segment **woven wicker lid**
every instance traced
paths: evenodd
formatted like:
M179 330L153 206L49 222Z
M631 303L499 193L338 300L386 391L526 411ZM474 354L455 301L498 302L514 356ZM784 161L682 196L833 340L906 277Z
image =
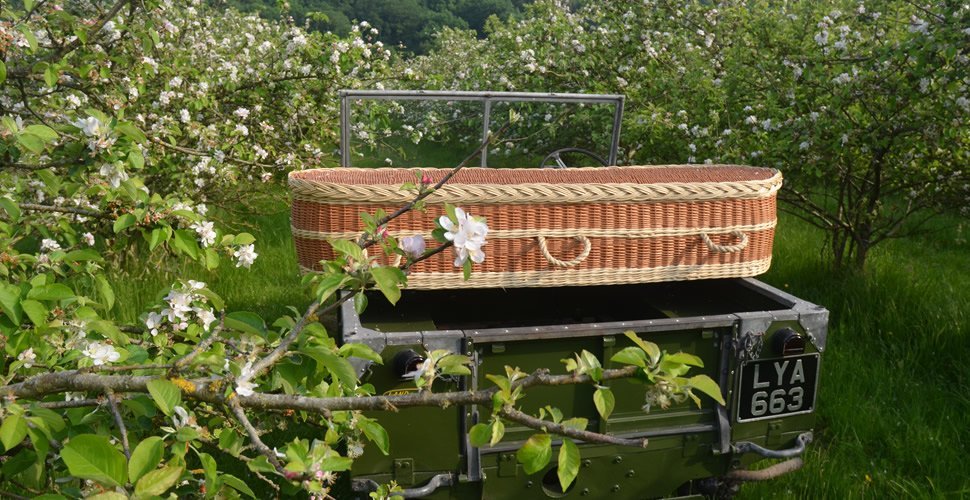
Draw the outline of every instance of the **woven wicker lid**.
M464 168L449 180L449 184L486 185L533 184L629 184L694 183L761 181L770 179L778 173L776 169L736 165L662 165L654 166L597 167L552 169L518 168ZM434 184L445 176L452 168L327 168L290 172L290 179L319 183L383 185L400 185L406 182L414 182L422 174L426 174Z
M781 187L781 173L774 169L733 165L671 165L550 169L511 169L467 168L460 171L446 184L427 198L428 203L452 202L458 203L514 204L531 203L589 203L594 202L637 203L655 201L699 201L709 199L737 199L770 197ZM335 203L403 203L412 199L415 193L400 189L405 182L415 182L423 175L429 176L433 184L443 178L452 169L354 168L331 168L291 172L289 178L290 190L296 200Z

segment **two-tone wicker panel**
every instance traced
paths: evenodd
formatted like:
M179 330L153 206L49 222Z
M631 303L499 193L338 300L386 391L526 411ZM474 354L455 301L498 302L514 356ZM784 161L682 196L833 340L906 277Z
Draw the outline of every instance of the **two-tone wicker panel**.
M470 281L464 281L449 251L415 265L408 280L409 288L526 287L611 284L752 276L768 269L776 220L775 195L782 181L776 170L735 166L664 166L565 169L558 170L464 169L429 199L427 212L410 212L388 224L389 232L397 237L422 233L429 241L434 219L443 213L442 202L454 203L473 215L486 217L489 229L485 263L477 265ZM324 169L291 173L290 184L293 195L292 228L301 268L313 270L319 261L333 257L327 238L357 238L361 232L360 213L382 209L391 213L414 195L400 190L402 183L414 181L416 169ZM435 181L448 173L446 169L421 169Z

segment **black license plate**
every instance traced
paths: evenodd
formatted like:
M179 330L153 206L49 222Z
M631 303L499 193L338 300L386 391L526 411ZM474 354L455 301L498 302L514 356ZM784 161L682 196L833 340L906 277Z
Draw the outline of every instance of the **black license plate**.
M806 413L814 411L818 374L819 354L808 354L784 358L747 361L742 363L740 373L737 421L742 422Z

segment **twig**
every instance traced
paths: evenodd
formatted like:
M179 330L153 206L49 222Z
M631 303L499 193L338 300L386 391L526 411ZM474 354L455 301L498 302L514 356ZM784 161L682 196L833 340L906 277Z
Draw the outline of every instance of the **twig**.
M177 371L188 365L203 351L207 349L217 340L218 340L224 327L225 315L224 312L220 317L219 324L212 330L211 334L202 341L198 343L194 349L190 353L179 359L173 364L171 366L172 371Z
M248 434L253 445L260 453L264 455L279 473L283 474L285 471L274 451L267 446L261 439L258 432L249 420L242 408L234 398L228 402L228 404L232 412Z
M96 406L99 406L104 403L104 400L100 398L94 399L86 399L67 401L41 402L36 404L39 407L54 410L76 408Z
M281 340L279 345L272 351L262 358L257 361L252 367L253 377L257 376L269 368L287 353L289 346L297 339L299 335L308 323L311 317L315 315L321 304L315 300L308 308L304 314L290 332ZM340 298L323 309L319 314L325 314L334 310L355 295L354 293L349 293Z
M497 131L493 134L489 134L488 138L475 150L467 156L455 167L438 182L433 186L422 191L415 198L392 213L378 220L376 225L379 227L386 224L413 209L420 201L429 196L444 185L456 174L465 167L467 163L477 156L494 142L495 138L501 136L510 126L512 122L507 122ZM374 240L369 238L369 236L366 232L358 239L358 245L365 249L375 244Z
M34 211L60 213L67 213L102 219L111 219L111 216L98 211L74 207L70 207L47 205L28 203L19 203L18 205L21 209Z
M108 391L106 394L107 399L116 424L118 426L124 453L127 459L131 459L131 455L126 427L117 404L113 391Z
M646 448L648 442L647 438L635 439L621 438L604 434L571 428L563 425L539 419L515 409L510 406L506 406L499 412L501 416L530 428L574 438L589 443L597 443Z

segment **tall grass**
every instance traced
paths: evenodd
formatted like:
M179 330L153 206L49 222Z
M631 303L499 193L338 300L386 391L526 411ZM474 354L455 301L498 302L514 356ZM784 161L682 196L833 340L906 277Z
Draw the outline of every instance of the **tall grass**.
M828 308L831 312L828 346L823 358L818 406L819 425L803 470L764 485L748 485L742 490L745 497L838 498L945 497L970 495L970 480L963 467L970 448L970 325L970 250L958 221L942 218L928 234L917 238L890 241L874 249L864 274L837 274L828 270L819 252L821 232L793 218L782 218L777 238L772 269L763 280Z
M931 234L907 240L891 241L873 250L865 274L837 274L829 270L821 252L824 234L794 218L782 216L777 236L772 270L762 279L805 299L825 306L832 312L827 349L822 360L816 439L806 456L806 466L800 471L768 483L746 485L742 497L837 498L933 497L970 496L970 478L963 469L970 451L970 301L970 247L955 220L943 219ZM287 312L287 306L302 308L310 298L300 287L286 206L278 203L275 214L223 214L234 230L251 231L257 238L259 257L251 270L240 269L227 262L212 273L197 266L170 267L146 261L112 273L119 305L114 312L119 319L132 322L177 278L204 280L226 299L230 310L252 310L270 321Z

